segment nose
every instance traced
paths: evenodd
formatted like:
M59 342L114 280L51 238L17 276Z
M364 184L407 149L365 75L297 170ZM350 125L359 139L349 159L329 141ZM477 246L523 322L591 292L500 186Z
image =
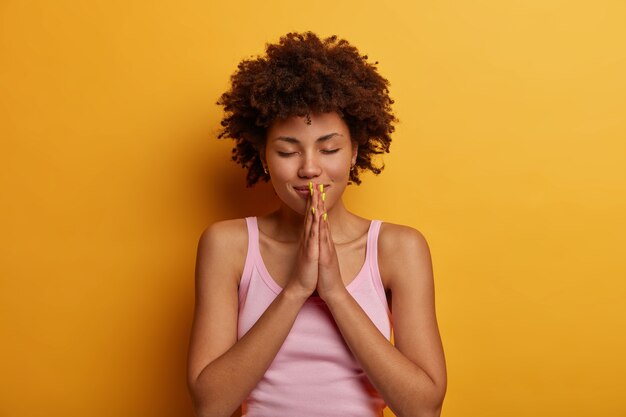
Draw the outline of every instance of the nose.
M298 177L305 178L309 179L317 177L321 174L322 170L318 160L316 159L314 155L306 155L302 158L298 173Z

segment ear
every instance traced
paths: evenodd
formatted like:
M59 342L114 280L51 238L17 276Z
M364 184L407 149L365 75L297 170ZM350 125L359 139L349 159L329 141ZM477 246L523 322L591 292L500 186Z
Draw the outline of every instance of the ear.
M351 165L353 165L356 163L358 152L359 145L358 144L356 141L352 141L352 152Z
M259 155L260 161L261 161L263 166L265 167L267 166L266 159L265 151L266 151L264 142L263 144L258 146L257 149L257 151Z

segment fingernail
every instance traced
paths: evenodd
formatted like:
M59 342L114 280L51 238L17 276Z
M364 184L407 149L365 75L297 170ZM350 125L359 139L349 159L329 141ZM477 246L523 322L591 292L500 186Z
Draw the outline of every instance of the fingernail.
M311 207L312 212L314 215L315 211L315 207Z
M322 200L325 201L325 192L323 192L322 195Z
M312 197L313 195L313 186L311 180L309 183L309 187L311 195Z
M321 192L325 191L323 189L323 184L320 184L319 187L320 192Z
M324 213L323 218L326 222L327 219L327 213Z

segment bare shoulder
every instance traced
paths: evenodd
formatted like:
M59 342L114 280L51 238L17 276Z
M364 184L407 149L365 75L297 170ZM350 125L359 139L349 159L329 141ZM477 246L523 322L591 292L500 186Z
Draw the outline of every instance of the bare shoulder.
M382 222L379 234L379 250L383 250L387 249L394 251L407 247L415 249L415 248L428 249L428 245L425 237L421 231L409 226L386 222Z
M246 220L242 217L237 219L230 219L217 221L207 226L203 231L201 235L201 239L219 238L223 238L227 240L227 243L242 239L247 241L247 231Z
M231 277L237 277L237 283L242 273L247 253L248 239L247 225L244 218L217 221L213 223L205 228L201 234L198 242L197 265L200 268L211 262L219 262L223 268L232 272Z
M200 237L199 242L199 246L215 246L215 250L222 247L224 251L229 250L241 251L245 252L247 247L248 239L247 227L245 219L241 218L239 219L233 219L218 221L213 223L205 228Z
M429 247L425 237L420 231L411 227L391 224L382 224L379 241L379 263L382 278L383 266L388 279L392 302L394 337L394 346L425 372L435 384L439 402L445 396L447 381L445 359L436 317L434 281Z
M378 240L378 253L379 267L385 288L391 288L396 280L409 279L413 274L407 274L407 267L417 268L421 269L426 268L431 268L431 259L429 246L423 233L413 227L386 222L382 222Z
M247 250L247 231L245 219L235 219L216 222L205 228L199 237L195 276L195 301L194 316L188 358L188 380L191 387L206 365L225 352L237 341L238 286Z

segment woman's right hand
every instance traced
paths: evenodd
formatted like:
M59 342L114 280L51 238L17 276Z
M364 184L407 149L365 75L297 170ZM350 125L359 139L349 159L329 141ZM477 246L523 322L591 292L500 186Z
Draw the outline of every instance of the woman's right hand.
M319 202L321 193L319 191L316 184L311 183L310 189L314 190L307 200L304 216L304 225L300 240L300 243L295 264L289 281L285 289L291 291L300 296L307 298L316 290L318 278L319 240L319 223L322 215ZM315 213L313 213L312 207L315 207Z

